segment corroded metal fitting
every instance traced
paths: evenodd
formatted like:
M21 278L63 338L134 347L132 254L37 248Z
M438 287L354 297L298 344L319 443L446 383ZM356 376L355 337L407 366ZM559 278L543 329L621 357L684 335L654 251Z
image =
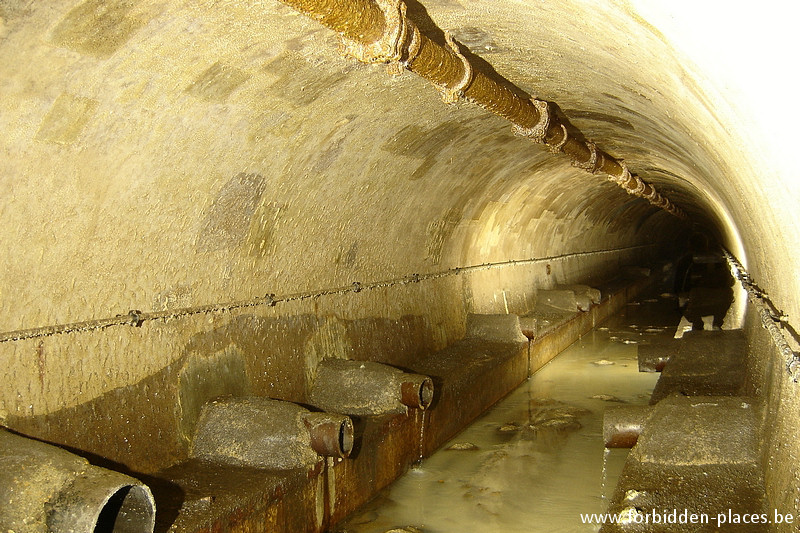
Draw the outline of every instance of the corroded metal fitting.
M627 188L627 185L632 177L632 175L625 162L621 158L618 162L622 169L622 172L620 176L617 176L609 173L607 179L612 182L623 188Z
M405 59L400 60L400 65L410 69L413 62L420 54L422 42L422 37L418 28L414 23L407 19L406 18L407 32L411 32L411 40L408 47Z
M591 141L587 141L586 146L590 152L590 157L588 161L583 162L577 161L573 161L572 164L574 166L588 171L592 173L596 173L598 169L599 165L598 164L599 160L597 147L595 143Z
M445 85L438 85L437 88L441 94L443 101L448 104L453 104L463 97L466 90L472 82L474 75L474 70L469 61L460 50L459 45L449 32L445 30L445 39L448 46L453 53L459 58L462 63L464 70L462 78L455 87L449 87Z
M127 315L128 319L127 320L127 324L134 327L141 327L144 320L142 311L138 310L130 310Z
M628 188L627 191L630 194L642 197L644 192L646 188L646 185L642 179L638 176L634 175L633 177L636 182L636 187L632 188Z
M550 107L547 101L533 98L529 100L539 112L539 121L532 128L525 128L517 124L513 124L513 134L528 138L538 143L543 143L551 120Z
M383 35L376 41L366 44L348 38L342 37L342 53L347 57L351 57L363 63L388 63L401 61L410 23L406 16L407 5L401 0L374 0L375 4L380 8L383 13L385 21L385 27Z
M556 144L552 145L548 145L548 150L553 153L559 153L567 142L569 138L569 134L567 129L564 124L559 124L562 131L562 139Z
M661 196L660 195L652 184L650 184L650 193L648 194L644 194L643 197L648 200L651 204L656 205L657 198Z

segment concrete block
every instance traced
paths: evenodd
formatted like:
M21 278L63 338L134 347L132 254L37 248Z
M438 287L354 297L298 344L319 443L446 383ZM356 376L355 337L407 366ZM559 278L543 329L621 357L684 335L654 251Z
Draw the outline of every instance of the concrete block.
M513 314L495 314L491 315L479 314L469 314L467 317L466 332L466 337L486 340L488 341L510 343L527 342L528 338L522 333L519 317Z
M701 331L693 330L684 334L682 339L678 341L678 349L665 365L660 378L652 394L650 403L654 404L674 393L690 396L714 395L733 396L740 394L744 384L746 367L745 363L746 347L744 335L741 330L711 331Z
M562 285L557 287L557 289L572 290L575 294L578 307L580 311L588 311L591 304L599 304L602 298L601 290L586 285L576 284L570 285Z
M759 406L750 397L708 396L688 397L675 395L658 402L639 438L637 446L631 452L634 458L642 462L675 465L744 464L754 465L758 463L758 441L757 425Z
M557 290L541 290L537 291L537 307L544 304L558 310L575 312L578 308L576 299L576 293L572 290Z

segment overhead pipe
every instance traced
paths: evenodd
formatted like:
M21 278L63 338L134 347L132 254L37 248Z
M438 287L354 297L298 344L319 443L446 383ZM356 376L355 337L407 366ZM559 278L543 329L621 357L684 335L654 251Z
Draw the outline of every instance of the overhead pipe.
M289 469L311 467L323 457L347 458L352 450L354 441L354 431L351 419L344 415L320 412L312 412L294 403L258 397L226 397L210 401L202 408L190 452L191 457L227 464L272 469Z
M405 372L401 370L381 363L365 361L357 361L329 358L318 364L309 396L310 404L323 410L353 415L376 415L406 412L408 408L425 410L431 403L434 393L433 381L427 376Z
M596 144L585 139L579 130L561 120L549 102L535 98L527 99L518 95L525 92L499 74L495 80L473 66L461 50L461 46L445 31L446 46L442 46L421 33L418 27L406 15L407 5L401 0L279 0L340 34L345 54L365 63L388 63L408 70L428 80L440 91L445 102L453 103L462 97L511 122L515 133L547 146L551 152L567 154L572 160L573 165L594 174L600 173L632 195L643 198L653 205L683 219L687 218L684 212L656 190L654 186L631 173L624 162L599 149Z
M604 443L606 448L631 448L636 444L645 424L648 420L653 411L653 406L620 406L606 409L603 418L603 435Z
M25 437L0 428L0 530L21 533L153 533L155 521L155 503L150 489L138 480L123 474L92 465L85 459L53 445Z

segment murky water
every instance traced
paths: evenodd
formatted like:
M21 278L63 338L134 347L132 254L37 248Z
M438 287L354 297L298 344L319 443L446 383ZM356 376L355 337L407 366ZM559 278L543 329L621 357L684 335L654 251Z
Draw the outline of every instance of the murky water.
M637 345L660 335L671 336L674 331L663 320L660 325L652 312L660 304L652 300L627 311L580 339L440 450L401 478L335 531L355 533L382 533L392 529L411 526L425 532L451 533L468 531L478 533L504 532L543 533L597 531L598 526L581 524L580 513L603 513L629 450L604 450L602 436L602 417L606 407L623 404L646 405L659 374L638 373Z

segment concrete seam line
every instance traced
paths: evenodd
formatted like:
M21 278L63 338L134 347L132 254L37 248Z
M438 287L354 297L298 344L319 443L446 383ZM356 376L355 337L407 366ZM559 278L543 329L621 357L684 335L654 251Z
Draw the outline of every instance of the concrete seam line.
M792 349L782 331L783 325L789 318L781 312L777 310L766 292L760 289L743 266L733 254L727 250L723 249L724 254L733 274L740 282L748 295L748 299L755 307L761 320L762 325L768 332L775 346L785 359L785 368L792 379L796 384L800 379L800 355Z
M448 32L444 31L446 42L444 47L422 34L406 14L406 6L404 0L278 0L340 34L344 44L345 55L366 63L387 63L407 69L431 82L442 93L445 103L453 103L461 97L511 122L515 132L547 146L550 151L563 153L569 156L575 165L592 173L602 172L612 177L611 181L620 185L630 194L644 199L654 206L684 220L688 220L688 215L656 191L655 187L635 176L635 186L627 186L619 182L629 176L618 159L597 148L593 142L580 140L577 136L568 134L565 126L559 118L549 111L546 101L521 98L517 93L525 92L498 73L501 83L473 67ZM644 194L649 186L651 193Z
M580 257L618 253L657 246L657 244L648 244L627 247L571 253L545 257L503 261L458 267L426 274L413 273L404 277L365 283L356 280L345 286L284 295L279 297L273 293L269 293L262 297L239 301L182 308L169 311L142 312L137 310L107 318L10 331L0 334L0 343L11 342L70 333L87 332L106 328L112 326L128 326L139 327L146 321L177 319L204 313L218 313L253 307L273 307L277 304L348 293L359 293L363 291L443 278L460 274L513 266L538 264L565 260Z

